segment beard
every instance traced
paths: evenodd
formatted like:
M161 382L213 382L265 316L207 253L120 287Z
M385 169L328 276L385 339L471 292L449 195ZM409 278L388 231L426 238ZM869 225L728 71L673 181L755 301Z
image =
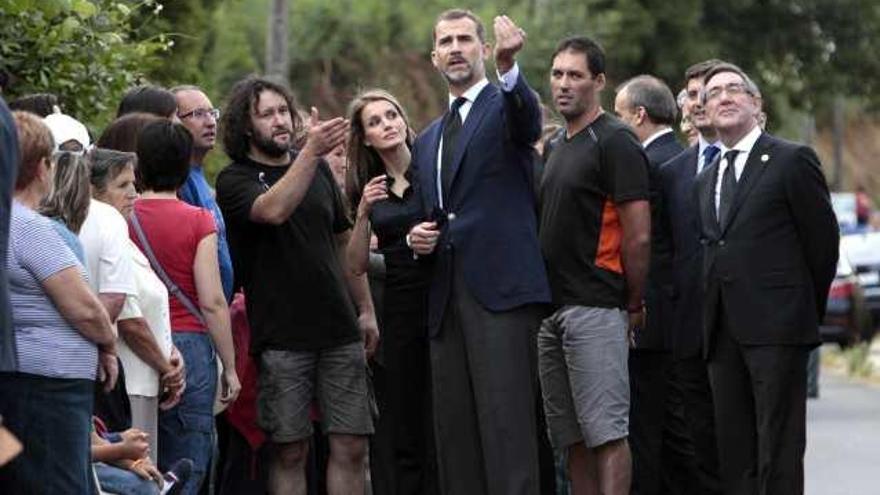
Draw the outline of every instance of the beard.
M460 86L473 82L477 79L477 75L481 62L478 61L472 64L466 62L467 67L463 70L449 71L450 70L443 71L443 75L449 85Z
M261 133L254 131L252 138L252 145L268 156L275 158L281 157L286 154L291 150L293 141L293 133L288 129L284 129L290 134L290 138L287 143L280 144L274 140L273 136L266 136Z

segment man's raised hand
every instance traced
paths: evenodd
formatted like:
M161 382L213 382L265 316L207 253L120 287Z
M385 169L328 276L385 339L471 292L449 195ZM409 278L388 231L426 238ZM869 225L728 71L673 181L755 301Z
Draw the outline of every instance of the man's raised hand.
M305 148L307 148L316 156L322 156L327 154L345 141L348 131L348 122L345 118L338 117L325 121L320 121L318 110L312 106L308 125L309 129Z
M515 54L520 51L524 45L526 37L525 31L520 28L506 15L494 17L495 52L494 50L496 67L500 74L504 74L512 68L515 62Z

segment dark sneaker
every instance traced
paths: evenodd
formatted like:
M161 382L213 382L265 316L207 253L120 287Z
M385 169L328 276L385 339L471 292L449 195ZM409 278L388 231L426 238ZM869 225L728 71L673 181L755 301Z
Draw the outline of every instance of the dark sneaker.
M160 495L175 495L179 494L191 475L193 470L193 462L188 459L181 459L171 466L169 470L163 474L165 483Z

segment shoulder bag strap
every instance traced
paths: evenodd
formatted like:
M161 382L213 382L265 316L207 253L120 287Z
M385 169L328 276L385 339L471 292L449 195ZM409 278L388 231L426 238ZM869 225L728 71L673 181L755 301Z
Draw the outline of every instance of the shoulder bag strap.
M162 267L155 255L147 238L140 224L135 210L132 210L130 218L133 228L153 269L162 281L171 294L178 299L191 314L197 318L200 323L207 328L206 322L201 312L192 301L171 279Z

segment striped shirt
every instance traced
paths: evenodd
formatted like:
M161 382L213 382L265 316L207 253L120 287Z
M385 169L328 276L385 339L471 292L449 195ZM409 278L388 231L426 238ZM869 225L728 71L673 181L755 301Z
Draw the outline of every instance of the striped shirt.
M17 201L13 201L10 224L9 243L6 265L9 281L9 289L17 351L19 372L57 378L85 379L94 380L96 376L98 353L96 345L84 337L65 320L43 288L42 282L54 274L71 267L77 267L82 275L86 276L85 271L72 252L52 226L51 221Z

